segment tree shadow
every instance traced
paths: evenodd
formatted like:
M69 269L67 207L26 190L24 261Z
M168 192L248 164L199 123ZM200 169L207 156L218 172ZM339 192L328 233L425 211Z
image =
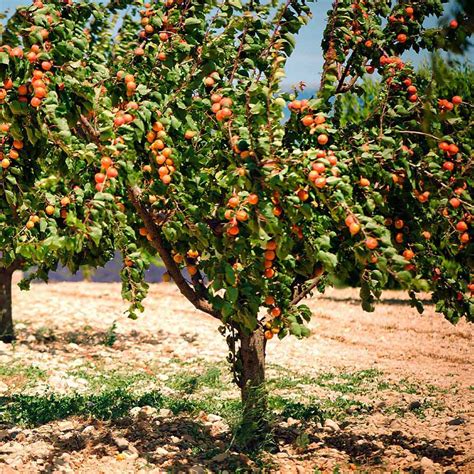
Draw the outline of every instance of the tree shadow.
M329 301L351 303L349 304L360 305L361 303L361 299L356 297L343 297L323 295L318 295L316 299L318 300L321 299ZM393 305L398 305L411 306L411 300L402 298L385 298L381 297L380 304ZM434 304L431 299L426 298L422 298L418 300L425 306L429 306Z
M238 452L232 444L232 434L229 430L219 431L195 418L185 415L168 417L158 417L134 418L127 416L112 421L88 420L73 418L74 428L62 433L60 429L53 429L35 434L35 441L43 440L53 447L47 460L48 466L46 472L53 472L61 464L64 454L80 453L83 458L123 455L142 459L146 464L171 472L186 471L195 465L216 472L225 469L233 472L238 469L251 470L258 466L260 452L253 454ZM287 427L281 427L282 420L278 420L274 430L275 442L277 446L292 447L298 454L292 458L296 461L317 458L319 449L331 448L347 455L350 462L367 468L380 466L388 456L387 452L397 446L409 451L420 459L424 457L444 467L456 465L455 456L465 454L462 450L426 438L409 436L399 431L377 435L354 433L347 429L336 432L328 433L304 424ZM303 431L309 433L306 446L298 447L298 439ZM117 438L122 438L122 444L117 444ZM88 433L83 431L88 426Z

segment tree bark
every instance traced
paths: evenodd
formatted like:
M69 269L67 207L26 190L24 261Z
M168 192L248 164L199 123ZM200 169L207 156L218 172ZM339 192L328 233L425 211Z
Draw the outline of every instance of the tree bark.
M0 341L6 343L10 343L15 339L14 332L12 314L12 276L14 268L11 267L7 268L0 268Z
M256 448L268 439L269 429L268 404L267 392L265 385L265 358L266 340L264 336L264 330L260 327L249 335L240 333L240 340L239 361L241 365L241 376L240 381L241 395L243 407L243 417L239 435L239 444L246 448L251 449Z

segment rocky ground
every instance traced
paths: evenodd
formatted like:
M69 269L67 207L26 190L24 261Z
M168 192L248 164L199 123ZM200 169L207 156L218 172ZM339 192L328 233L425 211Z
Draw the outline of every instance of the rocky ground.
M213 319L194 310L171 284L152 285L145 312L138 321L127 320L118 283L58 283L34 286L28 294L15 289L14 304L18 340L13 346L0 345L0 472L119 473L178 471L246 472L262 470L288 472L474 472L474 444L473 413L474 375L473 326L463 321L453 327L429 306L422 317L410 305L402 292L388 291L375 313L367 314L360 309L356 290L333 290L309 301L314 313L310 337L302 341L292 338L270 341L268 350L270 405L274 423L274 447L254 455L238 451L233 434L238 423L239 401L225 364L226 346Z

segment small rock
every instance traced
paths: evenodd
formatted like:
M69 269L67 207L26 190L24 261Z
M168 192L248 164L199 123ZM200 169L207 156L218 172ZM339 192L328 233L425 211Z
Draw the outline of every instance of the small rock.
M206 416L208 421L213 423L218 421L222 420L222 417L219 416L214 414L210 414Z
M32 343L36 342L36 338L35 335L31 334L26 338L26 340L28 343Z
M8 392L9 388L5 383L1 382L0 383L0 394L2 394Z
M127 450L129 448L129 444L128 440L122 437L116 437L112 439L120 452Z
M205 474L206 472L206 471L202 466L194 465L196 466L192 466L189 471L190 474Z
M149 406L142 406L138 413L138 417L142 419L147 419L145 418L156 416L157 414L157 409L153 407Z
M136 459L139 457L138 453L135 449L135 451L130 450L126 450L122 452L127 458L128 459L132 459L130 460Z
M466 421L464 418L460 417L456 418L455 418L448 421L447 424L451 426L456 426L461 425L467 422Z
M340 429L339 425L334 421L329 419L326 419L324 423L324 427L325 431L331 431L329 432L339 431Z
M155 450L155 454L163 456L166 456L170 453L165 448L161 447L157 447Z
M1 446L0 447L0 453L11 454L11 453L15 453L21 451L22 447L20 443L14 442L8 442L10 443L6 443Z
M457 437L457 433L455 431L449 430L448 432L447 430L446 437L449 439L453 439Z
M347 408L346 412L350 415L356 413L358 411L359 407L356 405L351 405L351 406Z
M70 431L74 430L74 425L72 422L68 421L62 421L58 423L57 428L62 432Z
M211 461L220 463L221 462L225 461L229 457L229 453L225 452L224 452L214 456L211 460Z
M171 440L172 443L176 444L180 442L181 440L180 438L175 436L171 436L170 440Z
M288 458L288 453L284 452L278 452L276 455L276 457L281 458Z
M96 430L94 426L90 425L88 426L86 426L82 431L83 434L88 435L86 434L91 434L95 433Z
M159 410L158 415L158 416L163 417L169 417L173 416L172 410L163 408Z
M420 464L423 469L432 469L434 464L432 460L426 457L422 457L421 461L420 459Z
M288 426L292 426L300 423L300 421L296 419L291 418L290 416L287 420L287 424Z

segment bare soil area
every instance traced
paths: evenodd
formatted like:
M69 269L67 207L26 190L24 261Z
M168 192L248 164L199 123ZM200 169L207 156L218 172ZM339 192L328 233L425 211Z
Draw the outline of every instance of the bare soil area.
M474 326L464 321L453 327L427 303L425 313L420 316L402 292L386 291L374 314L362 312L356 289L332 290L307 301L314 313L309 339L270 340L268 350L268 374L275 428L275 446L256 455L237 451L232 433L238 417L238 392L232 385L225 361L227 348L214 319L195 310L171 284L152 284L144 313L136 322L125 317L126 304L121 300L119 283L58 283L34 285L30 292L14 291L14 308L18 341L12 346L0 344L0 473L34 473L38 472L89 473L267 471L276 472L474 472L474 433L473 410L474 386Z

